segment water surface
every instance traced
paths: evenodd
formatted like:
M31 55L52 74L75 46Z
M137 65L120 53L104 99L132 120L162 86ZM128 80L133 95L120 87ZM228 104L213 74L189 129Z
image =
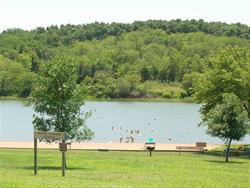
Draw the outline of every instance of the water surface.
M206 127L198 127L198 123L200 122L200 116L199 111L200 105L192 103L179 103L157 102L100 102L88 101L82 109L84 111L92 111L92 116L87 121L87 126L95 132L95 136L92 141L95 142L119 142L121 137L123 137L123 142L127 136L134 137L135 142L144 142L149 138L155 138L156 142L165 143L193 143L197 141L204 141L210 143L222 143L222 141L216 138L211 137L206 134ZM0 101L0 140L9 141L31 141L33 138L32 116L34 112L32 107L25 107L21 101L4 101ZM245 138L244 142L250 142L250 137L249 135ZM137 129L139 132L135 133ZM131 129L133 132L131 135Z

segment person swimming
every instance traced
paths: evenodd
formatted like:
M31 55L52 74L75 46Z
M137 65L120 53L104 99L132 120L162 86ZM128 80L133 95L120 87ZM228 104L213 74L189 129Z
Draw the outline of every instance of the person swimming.
M128 135L126 138L126 143L130 143L129 142L130 137Z

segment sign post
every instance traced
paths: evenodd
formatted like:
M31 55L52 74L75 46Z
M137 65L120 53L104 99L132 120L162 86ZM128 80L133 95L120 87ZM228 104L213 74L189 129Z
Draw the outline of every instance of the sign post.
M34 174L37 175L37 138L34 138Z
M64 140L63 138L62 143L60 143L59 148L60 146L60 151L62 151L62 176L65 176L65 168L66 166L65 153L67 150L67 146L65 142L65 138Z
M152 155L152 151L155 150L155 140L153 138L149 138L145 144L145 146L150 152L150 158Z
M66 162L65 157L65 153L67 150L67 144L65 142L65 132L56 132L38 131L34 131L34 175L37 175L37 139L54 140L62 140L62 143L59 143L60 152L61 150L62 152L62 176L65 176L65 168Z

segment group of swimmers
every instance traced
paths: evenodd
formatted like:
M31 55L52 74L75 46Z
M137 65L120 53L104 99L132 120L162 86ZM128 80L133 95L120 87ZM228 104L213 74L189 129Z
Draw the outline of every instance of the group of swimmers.
M134 134L139 134L140 132L140 130L127 130L127 128L125 132L128 133L133 134L136 133ZM113 125L111 129L113 131L116 129ZM118 130L123 130L123 127L119 127Z
M126 141L124 142L124 138L122 136L120 139L120 143L121 143L125 142L123 143L134 143L135 141L134 137L130 136L127 136L125 137Z
M127 135L126 137L120 137L120 143L134 143L135 141L135 136L141 136L141 130L130 130L126 129L125 131ZM117 129L122 131L123 129L123 127L121 127L115 128L113 125L111 129L113 131L115 131Z

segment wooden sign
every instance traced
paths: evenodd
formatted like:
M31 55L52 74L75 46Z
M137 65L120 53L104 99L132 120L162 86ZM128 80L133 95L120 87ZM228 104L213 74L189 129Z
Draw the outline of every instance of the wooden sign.
M65 143L59 143L59 147L60 151L64 151L65 153L67 150L67 144Z
M66 160L65 152L67 151L67 144L65 142L65 132L54 132L38 131L34 131L34 174L37 175L37 160L37 139L55 140L62 140L62 143L59 144L60 150L61 152L62 150L62 176L65 176L65 172Z
M34 138L42 139L55 140L61 140L65 139L65 133L63 132L55 132L39 131L34 131Z

